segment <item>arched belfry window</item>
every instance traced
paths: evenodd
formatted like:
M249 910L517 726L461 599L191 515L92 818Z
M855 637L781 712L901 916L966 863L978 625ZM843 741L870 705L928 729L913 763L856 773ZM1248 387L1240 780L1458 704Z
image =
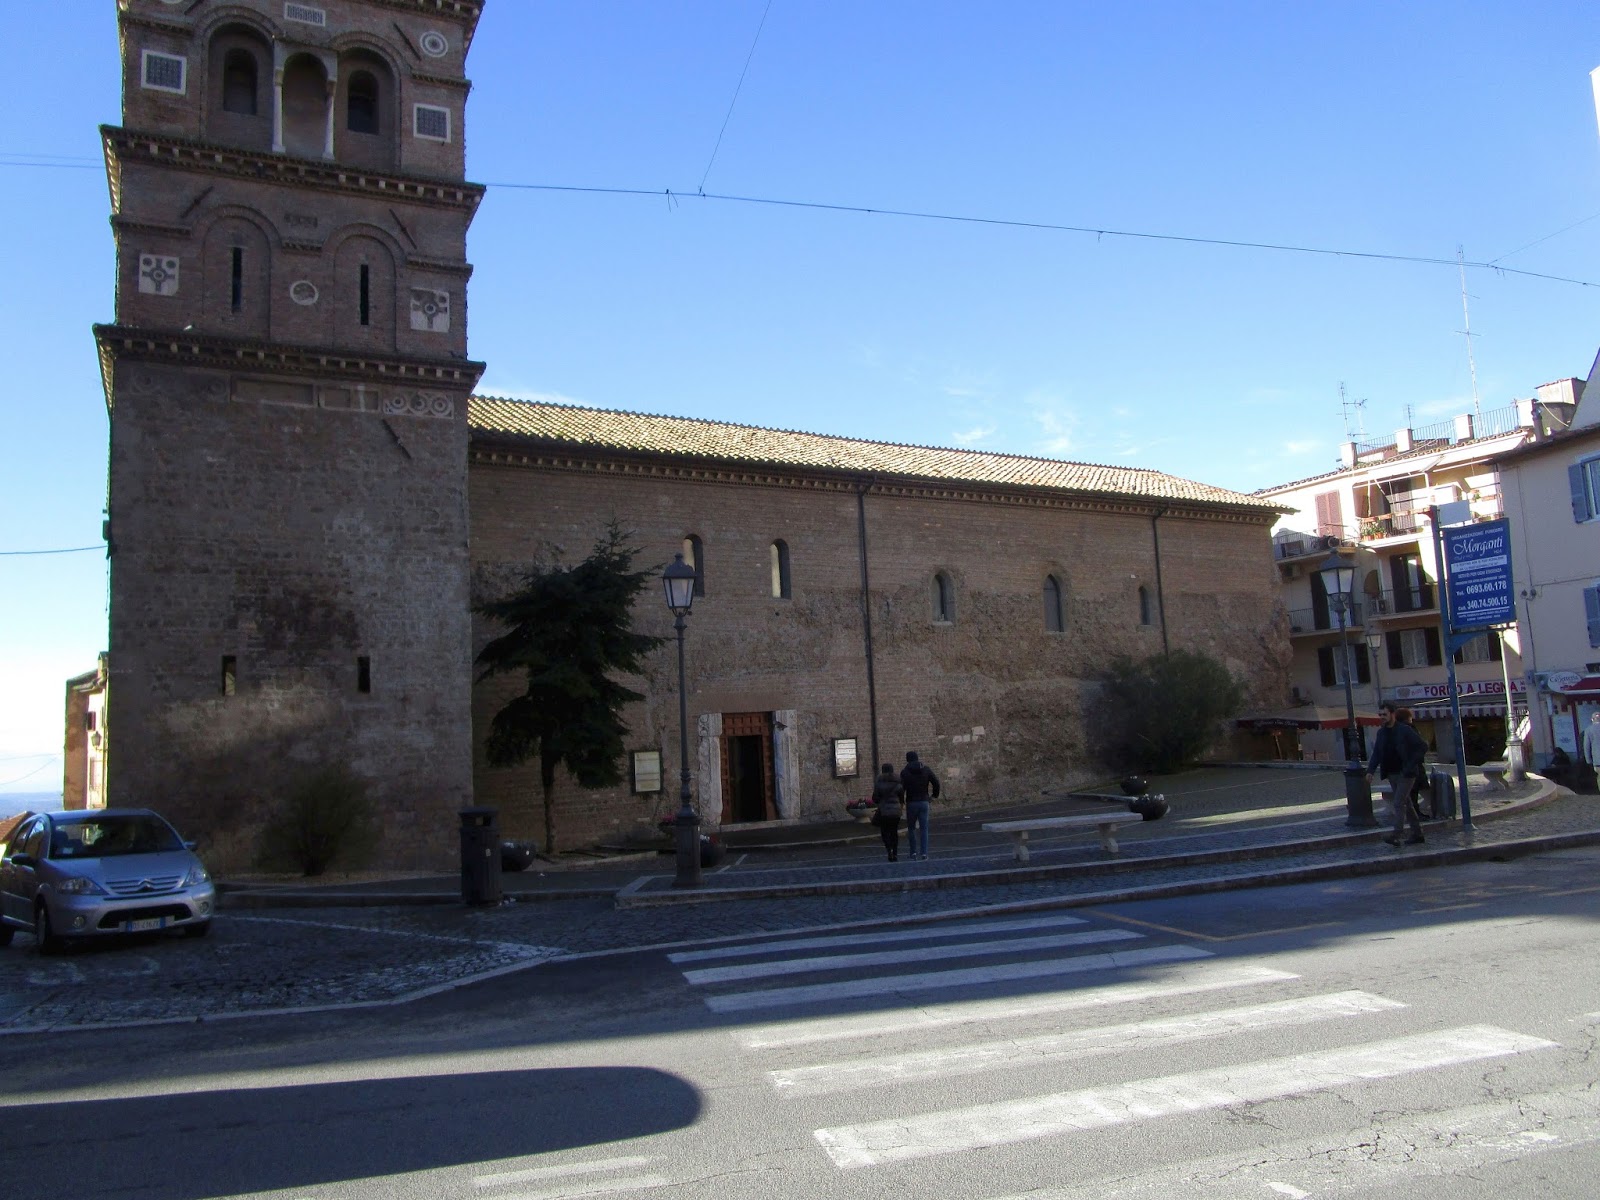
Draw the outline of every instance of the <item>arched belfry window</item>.
M299 53L292 56L284 66L281 89L283 118L281 136L284 150L291 155L308 158L325 157L330 118L327 91L328 75L321 61L311 54Z
M1152 596L1147 586L1140 585L1137 590L1139 624L1147 626L1154 623Z
M1046 630L1050 632L1064 632L1064 614L1061 582L1053 575L1047 575L1043 585L1044 620Z
M771 593L773 598L788 599L792 596L790 553L787 543L782 538L771 543L770 552L771 580Z
M949 623L954 621L954 588L949 576L940 570L933 577L931 591L932 615L934 622Z
M347 86L347 129L353 133L380 134L380 97L378 80L372 72L358 69L350 74Z
M256 57L248 49L234 48L227 51L224 59L222 83L222 107L225 112L255 117L258 113L258 69Z
M692 534L683 539L683 554L685 563L696 572L693 593L695 597L703 597L705 593L705 583L706 579L703 542L701 538Z

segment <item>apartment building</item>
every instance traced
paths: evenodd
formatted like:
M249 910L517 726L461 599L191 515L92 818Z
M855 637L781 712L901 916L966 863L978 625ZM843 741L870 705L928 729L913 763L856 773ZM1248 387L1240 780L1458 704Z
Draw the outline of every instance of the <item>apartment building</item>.
M1535 396L1497 410L1462 415L1428 426L1397 430L1389 439L1344 443L1338 469L1257 492L1291 511L1274 528L1273 547L1292 644L1290 705L1281 711L1248 715L1240 730L1271 741L1256 748L1286 757L1345 758L1343 738L1352 705L1360 726L1373 726L1379 701L1392 700L1415 710L1419 730L1442 759L1455 756L1441 611L1440 575L1430 515L1435 507L1464 501L1473 520L1494 520L1507 514L1497 461L1503 454L1567 429L1584 382L1566 378L1540 387ZM1518 629L1477 636L1454 654L1467 761L1499 759L1508 739L1508 718L1523 726L1528 706ZM1355 568L1353 595L1342 615L1318 571L1332 559Z

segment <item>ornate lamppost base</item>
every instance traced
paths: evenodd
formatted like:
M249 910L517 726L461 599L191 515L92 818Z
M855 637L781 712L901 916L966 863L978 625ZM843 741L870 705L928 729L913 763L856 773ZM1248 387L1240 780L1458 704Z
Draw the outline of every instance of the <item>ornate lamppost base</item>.
M1351 761L1344 770L1347 804L1347 828L1373 828L1380 824L1374 814L1372 795L1363 766Z
M697 888L703 885L700 838L700 818L691 810L686 812L680 812L675 821L676 873L673 886L680 888Z

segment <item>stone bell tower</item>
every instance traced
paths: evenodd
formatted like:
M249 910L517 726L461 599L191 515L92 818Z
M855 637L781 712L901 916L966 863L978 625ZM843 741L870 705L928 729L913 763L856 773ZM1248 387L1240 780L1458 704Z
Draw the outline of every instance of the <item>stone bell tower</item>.
M466 358L466 234L483 190L464 181L465 61L482 0L119 0L124 124L103 129L117 258L116 323L95 327L110 418L109 802L163 810L225 870L247 863L261 824L301 773L341 764L365 779L383 817L383 863L434 865L454 856L455 811L472 797L466 400L483 367Z

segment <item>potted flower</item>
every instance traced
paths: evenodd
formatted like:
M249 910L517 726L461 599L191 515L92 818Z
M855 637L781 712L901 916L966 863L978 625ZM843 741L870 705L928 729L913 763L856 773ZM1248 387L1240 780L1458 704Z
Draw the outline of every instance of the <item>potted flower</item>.
M858 821L863 822L869 821L871 816L876 810L876 806L871 798L860 798L846 803L846 812Z

